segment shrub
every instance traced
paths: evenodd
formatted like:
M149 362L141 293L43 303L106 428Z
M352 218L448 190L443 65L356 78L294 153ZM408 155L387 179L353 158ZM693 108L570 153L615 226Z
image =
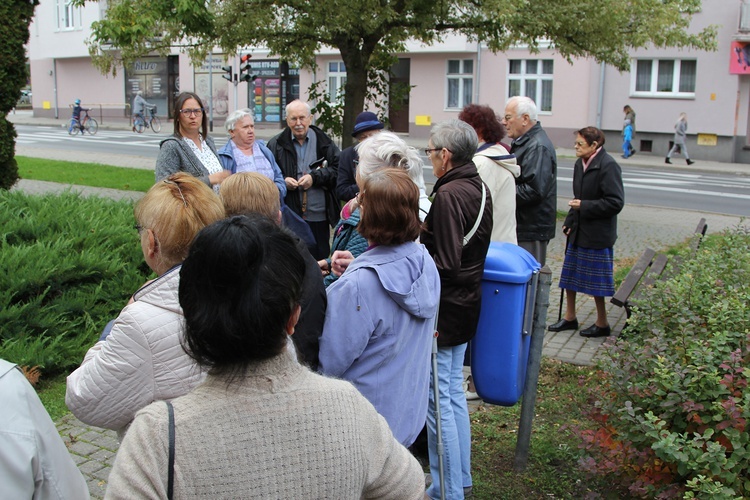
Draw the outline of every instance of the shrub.
M738 498L750 496L750 392L748 388L750 353L750 235L746 228L738 228L723 235L708 237L693 259L683 251L678 257L679 269L670 269L671 278L657 283L644 291L630 320L628 334L609 349L600 366L603 374L594 416L600 427L592 431L579 431L589 456L581 462L589 470L619 478L634 495L652 498Z
M132 293L147 279L150 271L144 262L133 223L132 204L68 193L60 195L28 196L19 192L0 192L0 218L3 222L0 236L0 356L20 365L40 366L46 375L55 374L78 365L87 349L94 343L106 322L118 314Z

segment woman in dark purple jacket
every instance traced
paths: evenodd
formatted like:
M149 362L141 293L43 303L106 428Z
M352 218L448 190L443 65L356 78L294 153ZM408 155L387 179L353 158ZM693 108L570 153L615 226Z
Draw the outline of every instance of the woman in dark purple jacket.
M470 425L465 394L463 388L463 364L467 343L476 334L481 302L481 282L492 229L492 202L489 190L485 187L472 160L478 144L477 132L467 123L457 120L449 120L433 127L426 153L432 164L434 174L438 179L433 190L434 196L430 212L425 219L420 239L434 259L441 279L441 292L438 322L438 372L439 398L445 459L445 498L461 499L472 486L470 470ZM426 492L430 498L440 498L440 490L436 444L435 396L431 393L427 420L430 466L433 482Z
M613 264L613 246L617 237L617 215L624 207L624 191L620 166L603 148L605 138L602 131L594 127L586 127L576 132L575 152L579 158L574 166L573 187L574 199L569 202L570 209L562 228L569 239L559 286L566 290L566 314L560 321L548 327L549 331L577 330L579 325L576 316L575 303L577 291L594 296L597 312L596 323L578 333L584 337L596 337L609 336L611 331L607 318L604 297L614 295Z

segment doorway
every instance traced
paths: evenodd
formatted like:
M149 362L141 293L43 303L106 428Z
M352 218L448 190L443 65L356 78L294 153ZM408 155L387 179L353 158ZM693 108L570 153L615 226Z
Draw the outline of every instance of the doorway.
M392 66L389 84L390 88L389 103L389 119L392 132L409 133L409 105L410 83L410 59L406 58L399 58L398 62Z

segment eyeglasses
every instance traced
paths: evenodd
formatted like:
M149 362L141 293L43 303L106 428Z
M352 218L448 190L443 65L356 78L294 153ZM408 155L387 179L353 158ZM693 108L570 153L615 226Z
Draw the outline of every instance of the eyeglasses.
M141 225L137 223L132 227L140 234L144 230L144 226Z
M180 196L186 208L188 206L181 189L178 183L167 179L164 179L163 183L170 184L174 184L177 188Z
M504 122L505 121L509 121L515 116L508 114L503 117Z
M198 108L192 109L186 108L179 111L184 115L189 116L200 116L204 113L204 109L202 108Z
M581 141L577 141L573 144L577 147L585 147L589 145L585 142Z
M427 157L430 157L431 153L435 151L440 151L444 148L425 148L424 151Z

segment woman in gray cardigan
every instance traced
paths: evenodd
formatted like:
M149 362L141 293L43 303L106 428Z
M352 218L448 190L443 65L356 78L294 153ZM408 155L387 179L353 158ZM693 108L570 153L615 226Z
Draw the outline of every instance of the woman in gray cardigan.
M218 192L219 184L232 173L223 168L213 141L207 134L207 121L206 111L199 96L191 92L183 92L176 98L174 108L174 134L160 143L160 152L156 162L155 175L156 182L178 172L186 172L198 178Z
M687 165L690 165L694 163L690 158L685 144L686 140L686 133L688 125L686 113L682 112L674 126L675 131L673 145L666 157L665 163L671 164L671 158L673 154L681 152L685 157Z

